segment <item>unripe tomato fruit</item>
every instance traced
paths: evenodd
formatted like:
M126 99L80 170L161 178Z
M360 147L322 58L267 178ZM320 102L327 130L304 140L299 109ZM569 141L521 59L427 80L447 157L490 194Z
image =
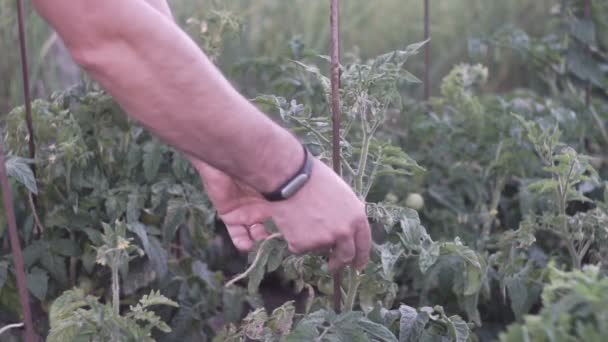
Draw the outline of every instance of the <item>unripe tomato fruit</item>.
M423 208L424 204L424 199L420 194L416 193L412 193L410 194L409 194L406 200L406 206L415 210L419 210Z

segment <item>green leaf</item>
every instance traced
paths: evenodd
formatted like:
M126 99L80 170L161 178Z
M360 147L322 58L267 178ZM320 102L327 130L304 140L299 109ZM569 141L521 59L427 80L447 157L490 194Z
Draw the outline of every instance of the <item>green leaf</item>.
M158 239L154 237L150 236L149 238L148 248L144 247L145 253L150 261L154 267L157 273L158 278L163 278L167 274L168 270L168 254Z
M137 222L136 223L132 223L127 225L128 230L136 234L140 240L143 247L145 251L150 248L150 243L148 238L148 234L145 225L141 223Z
M0 291L1 293L2 289L8 278L8 269L9 265L8 261L0 261Z
M50 250L54 253L59 255L71 257L79 257L82 253L76 241L68 239L54 239L49 241Z
M274 249L272 243L273 239L268 241L264 241L260 246L261 249L259 253L259 257L253 269L249 275L248 286L248 290L250 294L257 293L259 287L265 275L266 265L271 254Z
M52 278L59 282L63 286L68 286L68 276L67 271L66 258L57 255L52 253L48 252L40 261L43 267L48 271Z
M38 299L42 301L46 298L49 277L47 272L35 266L26 276L26 282L28 290Z
M24 261L26 268L30 267L35 263L42 258L42 256L46 253L48 249L48 244L44 241L36 240L29 245L24 248L23 253Z
M421 248L419 259L419 266L422 273L426 273L428 269L436 263L439 257L440 253L440 244L432 242Z
M200 261L201 260L195 260L192 265L192 274L196 276L204 282L211 289L218 289L219 285L216 277L214 272L210 271L207 264Z
M178 229L186 220L187 211L186 204L183 199L172 199L168 201L167 208L167 213L164 220L163 225L163 240L167 243L172 242Z
M156 179L159 171L162 160L163 155L163 146L159 143L155 141L149 141L144 145L143 164L144 174L147 181L151 182Z
M388 280L392 280L394 275L394 271L393 270L396 263L403 254L403 249L399 244L395 244L388 242L384 244L379 246L380 254L382 267L384 278Z
M29 159L18 157L9 157L5 162L6 167L8 175L12 177L27 188L30 193L38 194L37 183L33 172L29 164L34 163Z
M142 200L139 192L135 188L128 196L126 211L126 219L128 224L134 223L139 221L140 213L143 205Z
M298 323L291 333L286 337L285 342L292 342L313 341L319 334L318 329L322 327L326 319L327 312L324 310L320 310L312 313L308 315L303 317Z
M361 318L358 323L367 334L382 341L390 342L394 341L395 342L399 341L397 339L389 329L382 325L371 321L366 318Z
M293 321L295 314L295 307L293 301L289 301L274 310L273 310L272 314L268 323L268 327L276 334L280 336L286 336L290 331L292 327Z
M570 33L576 38L583 43L589 46L594 46L597 44L596 37L596 31L594 22L592 20L584 19L580 19L573 17L569 19Z
M460 317L456 316L451 316L448 322L448 327L451 336L455 342L467 342L469 338L469 328L466 322L461 319Z
M273 244L273 250L270 255L268 259L267 266L267 272L273 272L278 269L281 265L284 257L288 251L287 244L284 240L277 240Z
M160 291L156 291L152 290L149 294L143 296L139 301L140 307L133 308L130 310L142 310L147 308L151 306L161 305L165 305L175 307L180 307L177 303L171 300L160 293Z
M414 342L418 341L423 332L425 327L429 320L429 316L426 312L422 312L418 313L415 309L409 306L405 305L401 305L399 309L401 316L400 321L400 325L399 342Z

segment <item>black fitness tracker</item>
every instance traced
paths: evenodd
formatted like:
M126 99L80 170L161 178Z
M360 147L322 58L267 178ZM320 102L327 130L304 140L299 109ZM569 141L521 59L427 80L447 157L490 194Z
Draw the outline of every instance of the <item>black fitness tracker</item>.
M268 193L262 193L266 200L273 202L285 200L291 197L299 191L308 181L311 175L314 162L314 158L305 146L302 145L305 154L304 161L302 165L295 175L294 175L276 190Z

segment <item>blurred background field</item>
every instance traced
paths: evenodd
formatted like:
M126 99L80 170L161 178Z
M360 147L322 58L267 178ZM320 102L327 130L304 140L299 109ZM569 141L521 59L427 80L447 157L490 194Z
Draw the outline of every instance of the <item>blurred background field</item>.
M221 1L199 0L172 0L171 5L181 27L187 27L188 19L204 18L213 10L229 12L237 18L242 26L238 36L224 41L225 49L218 63L227 72L240 61L257 58L270 58L282 55L290 48L289 42L297 41L315 53L324 54L328 51L329 36L328 1L314 0L227 0ZM471 38L486 37L507 26L519 27L531 34L542 34L549 29L545 19L555 2L548 0L513 0L507 1L452 0L448 1L431 1L432 55L431 79L435 90L439 87L439 80L457 63L474 60L469 54ZM343 53L355 51L364 58L400 48L423 39L423 0L349 0L342 2L341 32ZM27 29L33 89L36 97L43 97L76 81L79 75L60 43L36 14L28 6ZM14 1L1 1L0 6L0 105L0 112L4 113L22 102L16 21ZM485 60L492 76L487 87L495 90L524 85L530 82L525 63L515 55L507 54ZM424 58L411 59L408 69L421 78ZM423 87L417 87L413 96L419 96Z

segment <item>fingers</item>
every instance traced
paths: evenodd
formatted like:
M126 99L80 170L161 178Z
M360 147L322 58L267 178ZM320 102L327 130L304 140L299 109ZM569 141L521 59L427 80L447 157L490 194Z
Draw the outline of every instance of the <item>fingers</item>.
M355 242L353 236L349 236L337 241L329 261L329 269L333 272L351 263L355 257Z
M266 230L264 225L258 223L247 227L243 225L226 225L229 234L232 241L235 246L239 251L246 252L252 249L255 243L255 241L259 241L265 239L269 236L268 232Z
M372 242L371 231L370 226L366 218L357 223L356 225L354 237L355 243L355 250L354 267L359 270L362 270L367 264L369 260L369 256L371 248Z
M227 230L232 241L234 245L239 251L244 252L249 251L253 247L254 243L246 227L242 225L227 225Z
M249 227L249 233L252 239L255 241L266 239L269 235L265 228L266 227L262 224L258 223Z

